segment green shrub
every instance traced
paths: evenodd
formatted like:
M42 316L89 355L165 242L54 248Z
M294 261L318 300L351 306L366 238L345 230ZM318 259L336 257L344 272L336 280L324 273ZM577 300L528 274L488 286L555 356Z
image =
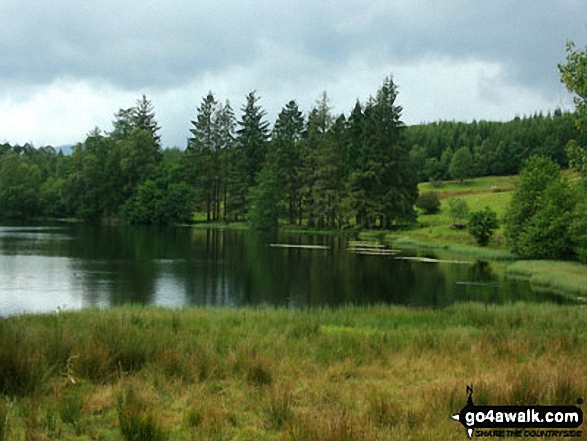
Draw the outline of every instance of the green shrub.
M440 211L441 203L436 193L434 192L426 192L421 194L416 201L415 205L422 210L427 214L434 214Z
M495 229L499 228L499 224L497 218L497 214L487 206L482 210L471 213L468 226L469 232L476 240L480 246L487 246L491 237L493 234Z
M466 224L469 214L469 207L466 200L462 198L452 198L448 200L449 210L449 215L451 219L451 226L455 228L464 228Z

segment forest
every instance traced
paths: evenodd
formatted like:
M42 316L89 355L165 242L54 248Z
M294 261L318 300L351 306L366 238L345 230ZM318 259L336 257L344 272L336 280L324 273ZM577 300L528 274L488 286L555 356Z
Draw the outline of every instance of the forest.
M507 122L474 121L470 122L441 121L407 127L401 120L402 108L397 103L398 90L391 76L385 78L378 90L362 104L359 100L348 114L334 115L325 91L306 116L295 100L289 101L279 113L275 122L271 125L255 91L248 94L238 116L228 101L223 102L211 92L202 98L189 125L188 145L175 148L162 148L154 107L144 94L133 107L116 112L111 131L93 130L67 156L50 146L36 148L31 145L0 145L0 217L12 219L55 218L75 218L90 222L145 224L210 223L248 222L260 229L276 228L279 223L330 229L365 228L395 228L416 221L415 201L418 197L417 183L427 181L440 186L443 180L454 179L463 182L470 177L519 174L532 156L543 158L554 165L549 170L572 167L582 173L585 167L583 146L587 145L584 123L584 87L580 74L585 64L585 54L570 44L567 50L567 62L559 66L562 81L576 94L577 109L571 113L558 109L551 113L519 117Z
M365 104L357 103L348 116L333 116L325 93L305 118L294 100L285 105L271 129L254 91L249 94L240 119L236 118L230 103L221 104L211 92L203 98L191 123L191 135L184 149L163 149L158 134L159 128L151 102L144 95L132 109L123 109L116 113L112 130L106 134L95 128L84 141L75 145L71 155L65 155L50 146L35 148L30 145L0 145L0 204L3 218L21 219L74 217L93 222L116 219L132 223L225 222L243 221L255 216L281 218L292 224L334 228L356 225L364 227L386 227L413 221L415 214L412 207L417 196L416 183L427 181L440 183L444 180L519 173L525 160L535 155L546 156L562 167L569 166L565 148L571 143L585 145L585 136L575 127L575 115L557 110L552 114L538 114L505 122L440 122L406 127L401 121L401 108L395 104L397 89L389 77L378 93Z

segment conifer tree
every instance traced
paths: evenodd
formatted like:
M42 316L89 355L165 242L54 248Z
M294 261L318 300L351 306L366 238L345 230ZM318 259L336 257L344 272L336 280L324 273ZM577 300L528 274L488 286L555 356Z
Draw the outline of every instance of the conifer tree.
M144 94L141 99L138 99L136 105L133 110L133 119L134 127L144 130L152 135L157 144L160 145L160 137L157 133L160 129L155 118L154 106L150 100Z
M267 140L269 139L269 123L264 120L266 113L257 103L259 99L254 91L247 94L247 103L242 109L242 118L237 122L240 127L237 131L239 147L243 150L246 159L247 185L249 187L256 185L258 174L262 168L265 157Z
M277 184L283 189L283 193L287 201L288 212L289 220L291 224L295 223L296 217L296 213L299 207L300 199L300 181L299 177L300 161L300 146L304 130L304 119L297 103L293 99L285 106L279 114L272 133L272 138L267 156L267 162L273 166L275 171Z
M212 93L210 91L207 96L203 98L201 105L197 108L197 116L196 120L191 122L193 127L190 131L193 136L188 142L187 152L191 166L190 168L196 172L191 176L195 181L198 192L205 205L206 215L207 222L214 221L219 210L216 206L218 202L217 196L219 192L219 182L220 176L218 156L218 147L219 136L216 130L216 121L217 103Z
M415 217L413 206L418 194L417 189L416 175L409 157L409 148L402 140L403 123L400 119L402 108L396 104L397 88L391 77L387 77L378 91L376 97L369 102L365 111L365 135L363 152L364 162L354 177L353 187L356 206L363 211L361 221L363 225L374 225L377 221L379 226L388 228L395 222L413 221ZM359 201L358 197L364 197L365 201Z

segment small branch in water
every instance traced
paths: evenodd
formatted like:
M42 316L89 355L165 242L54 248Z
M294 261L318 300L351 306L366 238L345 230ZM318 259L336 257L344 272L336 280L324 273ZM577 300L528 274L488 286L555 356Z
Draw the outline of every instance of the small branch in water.
M376 249L370 248L348 248L348 252L349 251L355 254L364 255L384 255L388 256L395 255L401 252L400 250L383 249L377 248Z
M329 249L329 247L328 246L318 245L304 245L284 244L270 244L271 247L286 248L290 248L311 249Z
M501 285L497 283L485 282L471 282L463 281L459 281L454 283L457 285L462 285L481 286L489 286L498 287Z
M471 264L473 263L469 261L447 260L438 259L423 257L415 257L399 256L395 256L394 259L414 261L418 262L427 263L441 263L464 264Z

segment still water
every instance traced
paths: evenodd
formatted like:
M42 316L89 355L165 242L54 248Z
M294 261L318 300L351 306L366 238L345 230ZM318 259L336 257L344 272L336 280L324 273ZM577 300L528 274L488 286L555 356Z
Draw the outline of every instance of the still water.
M417 255L415 251L403 251L396 255L358 255L350 251L348 238L281 233L278 237L268 238L245 231L214 229L92 226L75 224L59 224L39 226L0 226L0 315L73 309L93 306L106 307L130 303L151 304L178 307L192 305L213 305L235 307L247 305L268 305L298 308L330 305L397 304L411 306L440 307L463 301L502 303L519 301L542 302L563 302L553 294L533 292L527 282L506 279L502 265L479 262L424 262L406 259ZM325 249L271 247L271 243L302 245L323 245Z

